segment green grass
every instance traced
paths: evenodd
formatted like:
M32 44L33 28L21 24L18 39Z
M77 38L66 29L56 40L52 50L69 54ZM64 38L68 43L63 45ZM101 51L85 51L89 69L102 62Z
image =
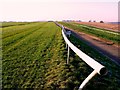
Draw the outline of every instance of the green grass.
M70 64L68 65L66 64L67 54L67 50L65 47L65 43L61 33L61 28L57 27L53 22L41 22L37 23L33 23L24 25L5 27L2 30L3 34L2 35L2 66L2 87L5 88L12 88L16 89L21 88L34 88L46 90L55 90L59 89L70 90L78 90L79 85L80 85L85 78L92 72L92 69L84 62L74 53L70 50ZM119 66L116 65L108 59L97 52L88 46L83 42L72 36L68 39L79 48L96 60L103 64L104 65L108 68L109 72L107 76L102 76L102 77L98 75L89 82L85 88L85 90L97 90L95 89L102 90L119 90L120 86L119 87L120 82L119 73L120 73Z
M12 36L8 37L7 36L4 40L3 38L3 87L6 88L24 88L28 87L31 88L33 87L42 88L42 84L43 86L45 82L45 75L47 72L47 70L50 66L52 59L57 62L60 58L59 57L63 55L59 55L59 56L54 52L60 53L59 50L62 51L62 48L59 46L62 45L62 37L58 37L61 36L61 33L59 32L60 28L56 27L54 23L40 23L35 27L37 28L33 27L27 31L26 26L23 33L15 34L13 38L13 35L11 31ZM10 43L15 37L17 38L15 41L15 42ZM3 36L7 34L8 32L4 33L3 32ZM18 36L23 38L21 38L19 39ZM51 57L55 56L54 57L54 58ZM18 31L19 33L19 28ZM7 43L10 42L9 44ZM29 27L31 27L30 25ZM49 62L50 60L50 64ZM14 28L13 29L14 31Z
M96 28L91 26L83 25L71 22L66 23L68 22L59 22L59 23L64 25L72 29L77 30L77 31L86 33L92 35L99 37L104 39L109 40L117 44L120 44L120 39L119 36L120 38L120 33L118 33L110 31L104 29Z
M8 27L13 26L15 26L28 24L31 22L0 22L1 24L0 23L0 28Z

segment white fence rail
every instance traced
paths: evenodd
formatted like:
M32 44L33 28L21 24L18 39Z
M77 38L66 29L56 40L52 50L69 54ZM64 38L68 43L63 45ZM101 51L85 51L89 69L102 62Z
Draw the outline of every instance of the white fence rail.
M58 25L61 27L62 27L62 34L67 46L68 50L67 65L69 62L69 53L70 55L69 51L70 53L70 48L84 61L92 68L95 70L82 82L82 83L79 88L79 90L82 90L84 86L88 83L88 81L98 73L98 74L103 75L107 74L107 71L105 67L90 57L80 50L69 41L66 35L67 33L70 37L70 32L66 31L63 26Z

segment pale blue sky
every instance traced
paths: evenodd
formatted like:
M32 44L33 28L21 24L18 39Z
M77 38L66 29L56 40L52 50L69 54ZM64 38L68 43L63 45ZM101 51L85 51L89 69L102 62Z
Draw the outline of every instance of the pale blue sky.
M31 21L38 20L36 21L43 20L57 20L72 19L85 21L92 20L101 21L99 20L108 21L112 21L114 22L118 21L118 0L1 0L0 7L1 14L0 15L0 21Z

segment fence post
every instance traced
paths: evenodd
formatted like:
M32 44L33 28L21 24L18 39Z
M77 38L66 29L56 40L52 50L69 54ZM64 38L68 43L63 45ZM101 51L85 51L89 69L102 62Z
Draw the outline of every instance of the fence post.
M70 51L70 47L68 45L68 53L67 60L67 64L69 64L69 57Z
M90 79L91 81L92 77L93 77L97 74L96 70L94 70L82 83L79 88L79 90L82 90L85 85L89 82Z
M67 48L67 42L66 44L66 50Z

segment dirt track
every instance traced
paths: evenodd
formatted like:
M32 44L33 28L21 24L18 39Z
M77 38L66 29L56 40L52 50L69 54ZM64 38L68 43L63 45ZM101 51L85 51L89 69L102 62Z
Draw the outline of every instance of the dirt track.
M117 64L120 65L120 55L119 50L120 52L120 47L115 45L109 44L110 43L106 42L105 41L100 39L100 38L89 35L81 32L77 32L71 29L67 28L65 29L71 30L73 35L83 41L87 43L86 44L90 46L91 47L92 47L97 50L97 51L101 53L109 58Z
M118 25L119 24L115 24L105 23L93 22L77 22L75 23L86 25L93 26L99 28L101 28L114 31L116 32L120 32Z

